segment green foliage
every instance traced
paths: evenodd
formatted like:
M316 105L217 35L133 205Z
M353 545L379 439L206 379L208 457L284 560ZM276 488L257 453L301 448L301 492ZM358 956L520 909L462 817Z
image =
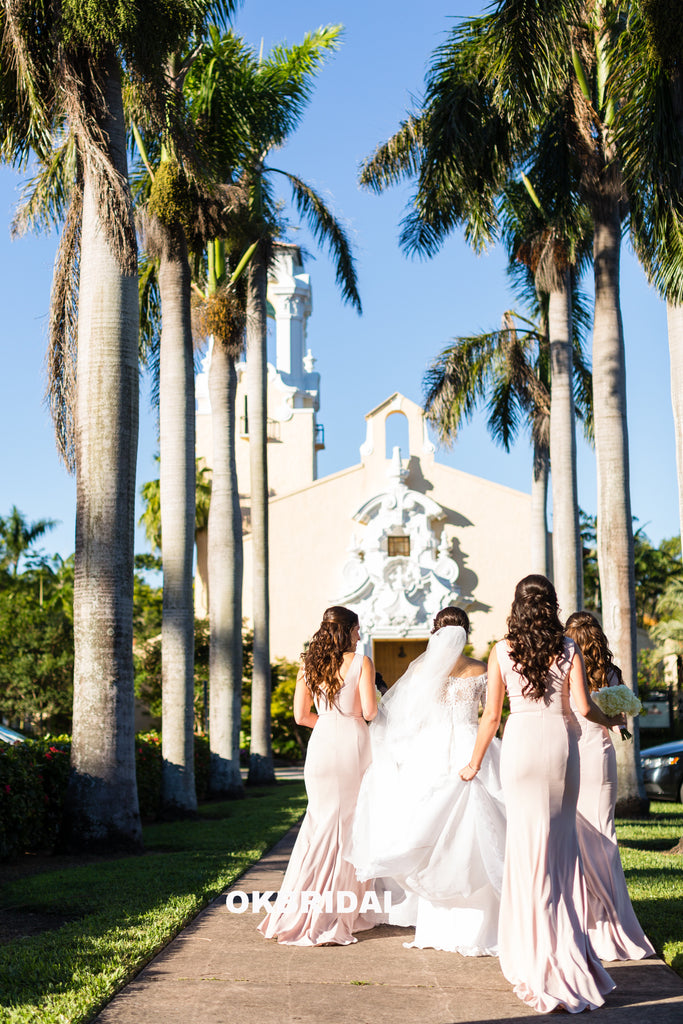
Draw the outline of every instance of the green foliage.
M683 580L683 568L680 557L680 538L676 537L663 540L656 549L640 527L634 533L635 574L636 580L636 612L638 624L644 626L653 626L658 620L658 603L661 596L667 588L669 581L676 579Z
M681 12L679 0L640 0L640 6L644 19L649 59L653 62L660 63L667 69L679 68L683 59L683 21L680 16Z
M305 757L310 731L304 727L299 727L294 720L293 711L293 699L299 665L279 658L272 667L273 686L271 701L272 731L273 754L280 757L295 760Z
M279 658L271 667L271 732L273 752L276 757L292 760L301 760L305 755L310 733L306 728L301 729L294 721L293 712L293 697L299 665ZM249 749L251 740L251 686L253 663L253 630L243 629L243 684L240 746L243 751Z
M161 806L162 767L161 736L157 731L136 735L135 746L136 778L139 804L141 817L146 820L151 820L155 818Z
M638 690L641 699L647 699L647 694L654 690L660 690L666 686L661 658L660 654L654 650L645 648L638 651L637 660L637 668Z
M151 186L148 203L150 211L160 222L172 230L188 235L191 230L191 224L196 204L196 199L184 173L176 161L163 161L156 170L154 180Z
M631 898L637 917L656 950L673 969L683 976L683 941L680 925L683 914L683 889L682 882L683 854L672 855L668 852L677 844L683 832L683 806L675 804L652 803L649 818L638 820L617 820L616 824L622 862Z
M250 790L243 801L212 804L199 809L199 820L155 824L144 828L145 857L121 857L85 865L60 864L59 869L24 877L2 887L1 910L18 908L48 917L51 923L46 930L0 948L0 1018L14 1024L55 1024L88 1020L212 899L230 885L291 827L305 810L305 794L301 782Z
M54 527L57 521L52 519L43 519L30 523L23 515L15 504L7 517L0 517L0 568L4 569L11 568L13 576L17 576L19 560L30 552L36 541L44 536L46 532Z
M642 627L654 627L661 616L666 616L665 606L660 603L664 593L674 593L678 581L683 585L683 567L680 556L680 537L675 537L662 540L658 547L654 547L644 532L643 527L634 530L634 559L636 594L636 612L637 624ZM581 510L581 529L583 544L583 556L585 607L591 609L600 609L600 595L596 532L596 517L587 515Z
M69 727L73 696L73 636L72 613L68 598L64 600L63 586L70 592L69 566L66 573L66 581L47 567L15 577L6 576L0 583L0 714L11 720L29 718L38 729L50 722L59 728Z
M62 741L39 740L15 745L0 744L0 860L6 860L26 851L51 850L56 842L62 817L62 809L69 769L69 744Z

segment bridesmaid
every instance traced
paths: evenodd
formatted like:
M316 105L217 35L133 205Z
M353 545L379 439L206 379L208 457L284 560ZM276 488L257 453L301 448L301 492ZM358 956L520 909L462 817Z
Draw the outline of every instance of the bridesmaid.
M608 731L600 725L577 715L581 733L579 741L580 783L577 811L577 830L588 897L588 922L589 936L595 950L602 960L608 961L641 959L654 953L654 949L639 924L630 901L618 848L614 820L617 789L616 753ZM565 627L566 635L573 639L582 651L590 691L594 692L607 685L616 685L622 682L621 672L615 664L604 633L597 619L588 612L577 612L570 616Z
M505 687L510 697L510 713L502 742L501 777L507 812L507 833L499 925L500 964L504 975L513 984L515 993L531 1008L545 1013L561 1008L573 1013L600 1007L615 984L603 968L586 933L586 896L576 830L576 808L579 784L578 730L569 706L570 691L579 714L608 728L618 728L623 717L607 718L590 699L581 655L573 641L565 637L553 586L544 576L530 575L517 584L505 639L498 642L491 652L488 667L488 699L470 761L460 772L461 779L471 780L480 769L484 754L499 725Z
M297 723L313 728L307 751L304 775L309 804L283 880L280 896L258 928L267 939L277 937L279 943L304 946L355 943L354 931L374 927L374 917L363 918L361 910L365 894L373 890L373 882L359 882L347 857L355 809L362 777L372 758L367 723L378 715L373 662L356 649L361 634L356 613L339 605L326 609L321 625L310 642L298 675L294 698L294 716Z

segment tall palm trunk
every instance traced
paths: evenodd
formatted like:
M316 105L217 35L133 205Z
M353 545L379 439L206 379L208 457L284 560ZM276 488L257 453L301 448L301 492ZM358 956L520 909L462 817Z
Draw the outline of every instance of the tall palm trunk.
M668 302L667 307L667 315L670 361L671 393L675 432L676 456L678 485L679 517L681 528L681 534L683 538L683 306Z
M132 654L135 473L138 427L138 317L136 273L123 271L105 223L96 168L86 159L81 243L77 355L76 444L77 501L74 588L74 705L71 768L67 794L66 845L90 849L141 848L142 842L135 774L133 661ZM127 176L125 129L119 75L113 61L101 80L107 111L102 124L112 163L124 181Z
M249 775L249 783L274 783L271 737L271 685L269 639L269 579L267 436L267 321L266 317L267 267L263 243L259 243L249 265L247 283L247 383L249 418L251 530L252 534L253 658L251 741Z
M548 544L547 515L547 503L549 472L549 454L546 446L535 442L534 447L533 472L531 494L531 572L546 576L550 575Z
M193 567L195 511L195 414L190 272L185 238L167 229L159 270L159 284L162 308L162 326L160 348L160 495L163 578L162 651L162 801L168 811L197 813L194 771L194 632Z
M683 538L683 306L667 302L667 315L670 361L671 391L675 433L679 504L679 520L681 528L681 538ZM671 87L672 109L680 146L683 146L683 75L679 68L672 73Z
M553 565L554 583L562 616L566 618L573 612L581 609L583 604L582 558L577 490L575 416L573 390L572 323L571 279L569 269L563 272L560 286L549 292L549 313L548 322L551 374L550 439L550 457L553 504Z
M243 573L242 528L235 456L235 400L237 383L234 360L220 341L215 339L210 362L209 387L212 415L213 459L213 477L208 530L209 542L210 668L210 790L215 795L238 797L243 795L240 767L240 740L242 673L242 589Z
M625 683L637 692L634 555L630 495L623 328L620 308L619 279L621 228L617 202L605 202L594 211L594 262L595 306L593 352L593 383L598 512L597 519L597 542L603 626L616 660L622 671ZM639 758L639 736L637 721L632 728L633 743L616 743L618 774L617 813L621 815L645 813L649 805L643 786Z

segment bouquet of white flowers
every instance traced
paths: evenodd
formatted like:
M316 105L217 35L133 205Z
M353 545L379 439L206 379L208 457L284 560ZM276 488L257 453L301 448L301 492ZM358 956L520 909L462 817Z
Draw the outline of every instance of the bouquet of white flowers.
M610 717L623 713L633 716L638 715L642 708L641 702L628 686L624 684L613 686L607 686L592 694L592 699L605 714ZM625 729L621 729L622 739L629 739L632 735Z

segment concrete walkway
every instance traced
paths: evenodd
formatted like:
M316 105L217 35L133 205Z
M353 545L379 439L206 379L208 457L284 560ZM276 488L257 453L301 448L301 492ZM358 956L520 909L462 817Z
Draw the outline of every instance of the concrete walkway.
M433 950L404 949L402 943L412 937L412 930L384 925L359 934L357 943L343 947L291 947L264 940L255 927L260 917L249 911L238 915L227 911L224 894L211 904L150 963L97 1017L95 1024L446 1024L486 1022L550 1021L552 1016L537 1014L517 1000L494 958L469 958ZM680 1024L683 1020L683 981L660 960L611 964L607 967L618 986L602 1008L591 1013L590 1024ZM233 886L244 892L278 890L296 834L296 828Z

